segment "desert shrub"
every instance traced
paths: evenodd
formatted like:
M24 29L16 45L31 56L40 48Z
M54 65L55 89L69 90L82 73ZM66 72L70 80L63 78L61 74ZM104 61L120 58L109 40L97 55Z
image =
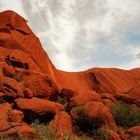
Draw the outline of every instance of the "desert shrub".
M94 140L94 138L92 136L84 135L81 136L73 135L74 136L64 137L64 140Z
M37 120L35 121L31 124L32 125L30 126L36 130L36 138L33 140L57 140L54 134L53 130L51 130L49 126L50 125L42 124ZM77 135L71 136L66 136L65 135L64 140L93 140L97 138L98 139L100 137L101 138L103 139L101 140L109 140L105 138L107 138L107 134L106 131L103 131L99 129L97 130L98 131L98 135L100 136L98 137L95 138L93 137L95 136L89 136L88 134L84 134L81 136L75 136ZM26 138L22 136L15 137L5 136L4 137L0 137L0 140L14 140L12 139L17 140L31 140L30 138Z
M140 136L136 136L135 139L136 140L140 140Z
M118 126L117 129L117 133L120 134L122 133L123 129L122 127Z
M103 140L108 140L109 138L109 134L107 130L103 129L98 129L98 131L97 132L99 137Z
M79 132L82 131L83 133L87 133L89 135L97 135L97 132L101 125L104 121L104 120L103 116L98 116L94 118L95 117L91 117L88 115L87 114L84 108L82 107L76 107L71 110L71 114L75 114L77 116L74 120L74 124L77 132L78 130Z
M1 135L0 140L34 140L32 138L26 137L23 136L18 133L17 134L16 136L12 136L8 135L6 136L2 136Z
M140 125L140 109L137 107L133 105L126 104L125 102L119 102L119 103L112 105L110 109L112 113L117 124L117 125L121 126L125 128L129 128L137 125Z
M55 135L52 129L50 128L48 124L45 124L41 123L37 120L35 120L31 125L31 127L35 129L36 131L36 137L41 140L56 140Z
M0 140L12 140L13 138L9 136L2 136L1 135Z
M4 101L3 97L0 97L0 104L4 102Z
M79 140L94 140L94 138L90 136L84 135L80 137Z
M17 82L21 82L22 80L22 78L20 74L15 74L15 76L14 74L12 78L16 80Z
M65 97L61 97L59 96L58 95L57 100L56 102L61 104L64 105L65 109L67 107L68 103L67 99Z

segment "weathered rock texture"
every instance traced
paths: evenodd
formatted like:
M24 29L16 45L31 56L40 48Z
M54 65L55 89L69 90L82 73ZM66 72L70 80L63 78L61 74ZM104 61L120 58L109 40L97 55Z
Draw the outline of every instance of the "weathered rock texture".
M13 11L6 11L1 13L0 14L0 136L9 135L15 135L19 133L25 136L34 137L35 135L35 130L30 127L27 123L31 122L36 119L38 119L43 122L51 122L50 124L59 139L63 139L65 135L71 135L75 133L72 119L69 112L73 107L82 106L87 111L87 115L92 119L99 115L104 117L104 120L100 127L109 130L110 139L114 140L118 140L121 138L117 133L115 121L109 109L111 105L115 104L120 100L133 105L140 107L140 68L129 70L124 70L113 68L95 68L81 72L66 72L58 70L54 66L43 49L39 40L30 29L26 23L26 20ZM133 136L139 135L139 126L128 129L128 132Z

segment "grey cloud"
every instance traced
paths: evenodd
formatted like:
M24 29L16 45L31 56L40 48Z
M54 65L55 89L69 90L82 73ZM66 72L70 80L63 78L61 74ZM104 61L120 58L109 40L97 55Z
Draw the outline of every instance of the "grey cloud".
M136 39L127 37L133 34L140 36L140 31L139 27L140 23L140 10L139 6L140 2L139 0L128 0L124 1L120 0L102 0L33 0L35 1L22 0L22 4L23 10L29 22L30 26L40 39L43 46L56 66L60 69L73 71L74 70L81 70L86 69L93 66L121 67L130 68L130 66L139 66L140 64L137 60L136 56L137 52L140 48L140 43L137 41L137 48L134 43ZM133 61L129 65L130 59ZM132 50L128 53L129 48ZM116 53L112 52L115 51ZM133 41L130 40L133 39Z
M44 35L40 38L42 42L44 47L47 51L54 62L58 54L62 53L66 55L69 60L72 69L77 66L80 69L93 65L105 65L103 61L97 60L108 56L107 55L114 49L109 49L114 46L116 51L121 50L121 47L124 42L123 41L128 34L135 32L140 32L138 29L139 23L139 16L137 10L135 14L133 13L124 11L123 8L115 7L110 7L108 0L82 0L76 1L78 0L71 1L53 0L44 1L45 4L40 8L37 2L36 5L37 9L35 13L33 8L31 11L32 3L28 1L24 1L24 5L25 11L31 20L31 24L38 35L44 31ZM69 31L74 38L69 38L69 34L67 32L63 34L61 31L66 32L69 26L73 26L75 31ZM105 50L102 55L98 49L102 48L101 45L109 51L108 54ZM55 64L61 69L61 60ZM107 44L102 40L102 36L105 36ZM64 38L72 40L69 42L63 40ZM115 58L119 60L117 61L121 61L119 56ZM50 18L48 14L50 12L52 17ZM113 62L108 61L109 62L113 67ZM112 66L107 63L106 66ZM67 28L66 24L70 24ZM27 10L27 5L30 5ZM51 24L55 25L51 27ZM102 42L98 42L99 39ZM100 57L96 57L97 54ZM65 24L62 25L64 21ZM116 48L118 44L118 49ZM54 29L55 26L56 32ZM114 65L116 64L114 61Z
M139 60L140 58L140 52L136 55Z

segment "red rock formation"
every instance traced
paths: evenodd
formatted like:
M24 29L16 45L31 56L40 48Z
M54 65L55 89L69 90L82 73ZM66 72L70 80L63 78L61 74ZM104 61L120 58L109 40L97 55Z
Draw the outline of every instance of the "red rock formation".
M119 135L114 131L111 130L107 130L108 136L108 140L121 140Z
M51 128L53 129L57 137L57 139L63 139L69 136L69 137L73 135L73 128L71 116L67 113L63 111L56 113L55 117L54 118L50 123Z
M16 55L17 60L18 59L22 58L22 60L27 60L29 67L33 67L34 70L39 69L37 70L46 73L47 73L51 76L53 76L52 68L53 69L55 70L55 68L52 64L44 50L42 48L41 44L39 40L33 33L26 23L26 20L24 19L16 13L12 11L6 11L1 13L0 14L0 29L2 29L4 28L8 30L8 32L6 32L2 30L0 30L0 45L2 50L2 55L1 59L6 56L11 54L11 58L12 56L12 54ZM28 59L26 57L27 55Z
M127 139L131 140L133 140L137 139L135 140L139 139L140 135L140 126L135 126L133 127L132 127L127 130L122 132L121 137L123 140L129 140Z
M111 94L107 93L102 93L101 95L103 103L109 108L114 104L118 102Z
M50 114L54 114L60 111L64 110L63 104L62 106L61 104L50 101L49 100L36 98L35 97L31 99L20 98L16 99L15 102L17 106L17 108L21 110L25 113L26 117L26 118L28 121L32 121L36 119L44 118L47 122L47 118Z
M11 135L21 135L25 136L34 137L35 135L35 130L31 128L25 123L23 121L23 114L22 112L17 110L13 110L11 105L7 103L3 103L5 104L0 104L0 136Z
M130 134L128 135L132 137L135 136L140 136L140 126L136 126L129 128L127 132L127 134Z
M80 72L66 72L58 70L54 66L43 49L39 40L31 30L26 23L26 20L16 13L12 11L6 11L1 13L0 14L0 107L0 135L13 134L17 132L13 127L18 128L21 133L26 135L33 136L35 132L23 121L23 117L27 122L38 118L48 122L47 117L52 113L56 114L51 124L54 128L54 124L58 126L56 133L57 136L64 129L68 130L68 132L72 133L72 124L70 120L70 116L66 113L61 111L65 109L69 112L74 106L83 106L87 111L87 115L93 118L99 114L105 117L105 119L101 126L103 128L109 129L111 139L120 139L116 133L116 125L112 115L109 109L111 105L116 103L121 100L129 104L132 104L140 107L140 68L129 70L124 70L113 68L95 68ZM11 127L6 119L7 115L10 116L10 123L15 124L11 129ZM58 98L62 98L64 106L55 102L59 102ZM134 129L129 129L134 131L133 135L138 130ZM63 119L66 126L62 123ZM49 119L53 119L52 115Z

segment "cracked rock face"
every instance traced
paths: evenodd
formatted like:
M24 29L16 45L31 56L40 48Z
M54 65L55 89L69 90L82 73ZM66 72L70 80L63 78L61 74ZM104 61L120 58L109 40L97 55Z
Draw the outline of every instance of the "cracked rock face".
M33 137L35 136L35 131L34 129L29 127L26 123L23 122L23 116L24 118L23 112L19 111L20 110L12 109L12 108L11 104L7 103L4 103L0 105L0 136L10 135L14 135L13 136L17 134L18 133L19 133L24 136Z
M15 13L11 11L7 11L0 14L0 73L0 115L0 136L9 135L15 135L19 133L25 136L34 137L35 135L35 130L25 123L25 118L29 121L34 121L34 116L32 119L32 113L37 115L37 119L44 117L48 121L46 117L53 114L53 115L60 110L63 110L63 105L48 100L54 100L57 92L58 92L58 88L56 84L52 79L50 72L51 65L53 66L42 48L38 39L32 32L26 24L26 21L21 17Z
M58 70L54 66L43 49L38 39L30 29L23 18L13 11L7 11L0 13L0 136L11 135L16 137L19 132L24 136L34 138L36 135L35 129L31 128L29 124L36 119L43 123L49 123L55 134L58 139L64 139L65 136L75 135L75 121L78 117L77 112L72 110L77 107L81 107L85 109L87 117L90 117L91 122L99 116L104 118L100 125L100 128L107 129L111 140L118 140L122 138L127 139L128 137L128 133L131 134L131 138L135 137L139 135L139 126L135 126L119 134L116 129L116 123L109 109L113 105L121 101L131 105L131 104L140 108L140 68L129 70L124 70L112 68L95 68L81 72L66 72Z

